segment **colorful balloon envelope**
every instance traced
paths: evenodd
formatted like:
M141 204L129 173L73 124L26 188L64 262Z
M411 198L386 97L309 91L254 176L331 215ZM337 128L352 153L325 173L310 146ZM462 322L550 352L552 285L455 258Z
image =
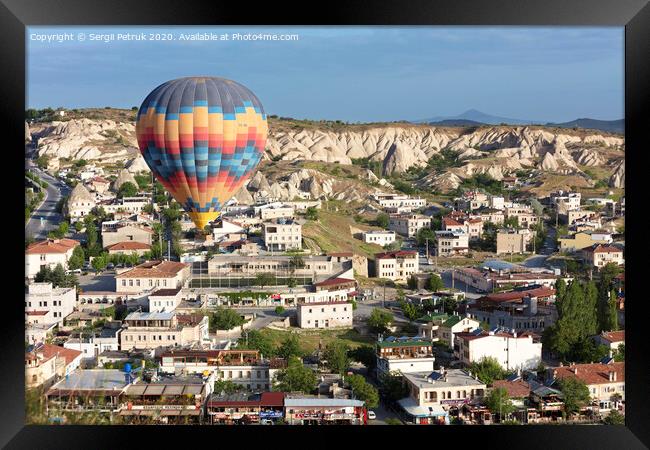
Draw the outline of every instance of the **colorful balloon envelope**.
M261 160L267 137L268 127L265 112L259 99L248 89L235 81L214 77L187 77L166 82L154 89L145 99L138 112L136 124L137 140L143 157L157 179L185 209L198 228L202 230L207 224L217 218L223 206L245 183Z

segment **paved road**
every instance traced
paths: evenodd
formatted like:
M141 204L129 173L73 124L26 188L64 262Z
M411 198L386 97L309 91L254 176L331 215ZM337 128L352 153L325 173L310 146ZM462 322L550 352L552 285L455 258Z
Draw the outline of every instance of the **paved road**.
M56 228L63 219L62 215L56 211L56 206L61 197L69 195L70 189L67 185L34 166L30 160L26 160L26 168L30 169L35 173L43 180L47 182L48 186L45 190L45 199L38 209L33 212L31 217L25 227L25 234L36 239L45 239L50 231Z

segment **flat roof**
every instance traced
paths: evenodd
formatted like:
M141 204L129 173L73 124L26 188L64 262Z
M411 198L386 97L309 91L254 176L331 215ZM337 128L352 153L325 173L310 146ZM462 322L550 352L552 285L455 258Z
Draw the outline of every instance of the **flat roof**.
M429 372L424 372L404 373L403 376L412 384L420 388L443 388L459 386L475 386L479 385L485 387L487 386L479 380L477 380L470 376L466 372L461 369L446 369L446 379L441 375L439 371ZM434 383L429 382L430 378Z
M132 312L125 317L125 320L170 320L174 317L174 312Z
M360 407L364 406L364 401L359 400L328 398L285 398L284 402L285 406L292 407Z
M128 385L125 378L125 372L115 369L93 369L89 370L76 370L52 386L49 392L56 391L80 391L103 390L121 390Z
M397 401L400 405L406 412L412 416L417 417L428 417L445 416L449 414L444 410L440 404L436 404L429 406L421 406L411 397L407 397Z

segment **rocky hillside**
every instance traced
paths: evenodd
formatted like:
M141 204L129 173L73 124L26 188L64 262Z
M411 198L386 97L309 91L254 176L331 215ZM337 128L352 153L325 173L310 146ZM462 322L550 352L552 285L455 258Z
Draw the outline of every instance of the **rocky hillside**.
M425 172L418 184L443 192L456 188L465 179L484 172L497 180L525 169L560 175L574 175L589 179L585 171L589 168L600 168L599 173L606 173L610 187L624 187L624 140L621 135L589 130L518 126L438 127L423 125L397 124L338 125L333 127L328 123L274 119L270 121L270 131L265 159L270 162L318 162L350 165L362 160L376 164L384 177L395 177L409 170L418 169ZM128 120L82 118L31 125L29 132L32 139L38 139L38 155L47 155L53 168L71 160L80 159L102 163L126 162L130 172L146 170L146 165L138 154L134 123ZM256 175L249 185L251 192L267 191L280 198L292 198L302 193L314 198L325 196L337 198L355 196L345 190L345 185L317 170L297 169L286 178L264 183L261 174ZM454 161L442 170L434 170L429 163L433 157ZM360 175L368 185L386 183L369 171Z

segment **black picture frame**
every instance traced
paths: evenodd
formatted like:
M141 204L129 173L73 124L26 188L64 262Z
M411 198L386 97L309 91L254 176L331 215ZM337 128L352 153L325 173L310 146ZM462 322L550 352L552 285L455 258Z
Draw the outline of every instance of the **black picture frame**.
M291 1L258 3L184 0L112 0L0 0L0 60L2 65L0 89L0 114L7 138L3 140L3 200L8 203L3 220L6 251L4 255L5 281L7 288L3 318L0 387L0 444L12 448L102 448L165 443L177 437L185 447L195 445L236 445L305 446L322 445L369 445L375 439L384 445L443 445L440 438L450 441L445 445L494 447L557 448L646 448L650 443L649 363L645 353L647 320L645 300L641 293L644 249L649 248L643 239L643 204L645 157L649 151L645 134L649 118L650 6L646 0L545 0L470 1L465 0L423 1L372 1L311 3ZM305 427L248 427L245 433L235 427L164 427L24 426L24 368L19 349L23 347L24 316L18 279L22 271L22 251L19 224L22 196L9 186L20 183L25 105L25 27L31 25L124 25L405 25L518 25L625 26L625 92L627 199L634 206L627 213L627 232L632 239L626 249L626 289L631 300L627 302L626 426L553 426L411 427L404 429L385 427L327 427L316 430Z

